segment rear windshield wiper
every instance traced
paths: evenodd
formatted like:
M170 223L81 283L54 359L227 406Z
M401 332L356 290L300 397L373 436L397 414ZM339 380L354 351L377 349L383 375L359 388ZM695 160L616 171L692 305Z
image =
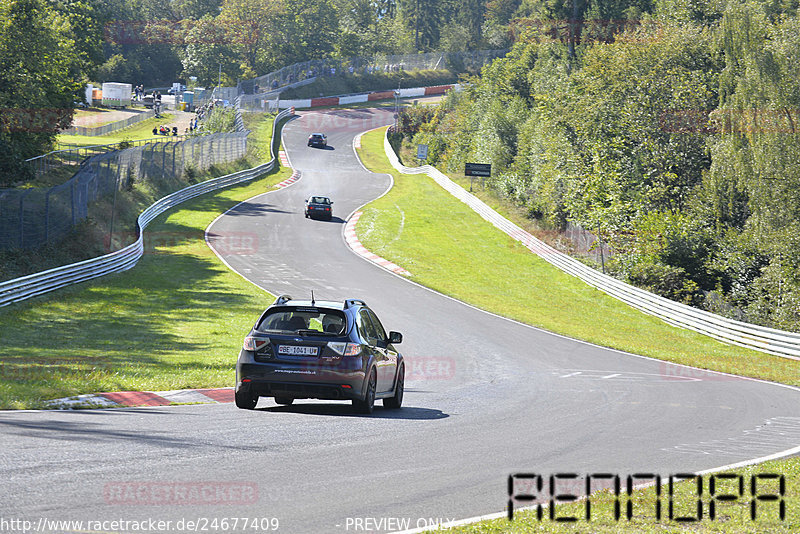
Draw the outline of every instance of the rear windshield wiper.
M331 334L329 333L311 329L300 329L296 331L296 332L301 335L318 335L327 336Z

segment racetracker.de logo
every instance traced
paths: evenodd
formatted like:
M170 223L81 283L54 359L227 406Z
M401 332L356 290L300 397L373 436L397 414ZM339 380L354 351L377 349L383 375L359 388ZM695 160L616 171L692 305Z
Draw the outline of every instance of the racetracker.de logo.
M405 380L447 380L451 379L455 376L456 366L455 360L450 357L442 357L432 356L433 357L420 356L416 357L410 356L405 358L406 369Z
M662 361L659 365L659 374L664 380L671 381L735 381L744 379L732 375L701 369Z
M187 232L155 232L145 231L143 254L154 254L179 247L181 251L201 255L209 255L214 253L207 247L205 242L197 233ZM227 232L223 234L208 234L209 243L217 253L223 256L252 255L258 253L259 243L258 234L246 232ZM116 232L111 236L105 238L106 251L111 252L116 251L136 241L138 235L133 232Z
M53 108L41 109L19 108L0 108L0 132L17 133L48 133L53 132L55 128L67 128L71 124L73 111L71 108Z
M107 504L118 505L230 505L255 504L258 499L258 484L250 482L222 482L214 481L192 482L112 482L105 484L103 491L104 499Z

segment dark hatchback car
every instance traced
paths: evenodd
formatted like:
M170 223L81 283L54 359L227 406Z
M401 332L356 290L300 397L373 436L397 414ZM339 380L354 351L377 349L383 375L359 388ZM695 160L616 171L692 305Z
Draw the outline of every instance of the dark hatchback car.
M400 332L386 332L374 312L361 300L349 299L342 302L320 301L296 301L285 295L280 297L264 312L246 337L236 365L235 404L241 409L254 409L260 397L274 397L277 404L290 405L297 399L309 398L339 400L350 400L359 413L372 413L376 399L383 399L384 408L401 408L404 390L404 360L394 345L403 342Z
M322 196L311 196L305 200L304 214L306 218L323 218L328 220L332 220L332 206L333 202L328 197Z
M312 133L308 139L308 147L327 147L327 138L325 134L319 133Z

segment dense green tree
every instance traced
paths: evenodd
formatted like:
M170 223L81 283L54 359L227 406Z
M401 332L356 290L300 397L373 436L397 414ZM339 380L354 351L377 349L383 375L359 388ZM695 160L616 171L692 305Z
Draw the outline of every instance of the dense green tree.
M69 20L53 9L43 0L6 0L0 4L0 111L0 183L7 184L23 176L27 168L20 160L47 152L59 128L65 128L72 122L73 102L85 78L79 68L79 53L76 48Z

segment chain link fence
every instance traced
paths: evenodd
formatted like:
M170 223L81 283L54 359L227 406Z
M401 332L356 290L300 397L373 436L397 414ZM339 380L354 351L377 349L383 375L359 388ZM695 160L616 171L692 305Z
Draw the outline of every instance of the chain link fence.
M72 145L64 143L58 143L64 148L25 160L38 176L55 168L69 165L80 166L90 157L118 150L123 146L131 145L136 146L152 143L176 141L175 137L158 137L154 138L100 145Z
M213 134L180 140L152 143L93 156L84 161L75 176L63 184L48 188L0 189L0 249L35 248L62 238L70 232L74 226L88 216L90 203L114 193L115 189L127 188L135 181L177 179L190 167L197 171L203 171L216 164L230 163L246 155L248 131L242 132Z
M570 241L573 245L573 255L581 255L589 258L605 270L605 263L613 256L613 252L607 243L598 239L597 235L585 229L576 223L568 222L564 234Z
M63 134L93 136L104 136L125 128L149 118L155 117L155 112L150 110L141 111L137 114L121 120L116 121L100 126L93 127L89 126L73 126L63 131Z
M436 52L420 54L384 55L369 57L357 57L346 59L321 59L298 63L285 67L275 72L249 80L240 81L237 87L239 94L254 95L264 94L307 79L319 76L332 76L350 74L369 74L385 72L396 72L406 70L427 70L450 69L460 71L475 71L493 60L506 54L508 50L485 50L447 53L443 52Z

